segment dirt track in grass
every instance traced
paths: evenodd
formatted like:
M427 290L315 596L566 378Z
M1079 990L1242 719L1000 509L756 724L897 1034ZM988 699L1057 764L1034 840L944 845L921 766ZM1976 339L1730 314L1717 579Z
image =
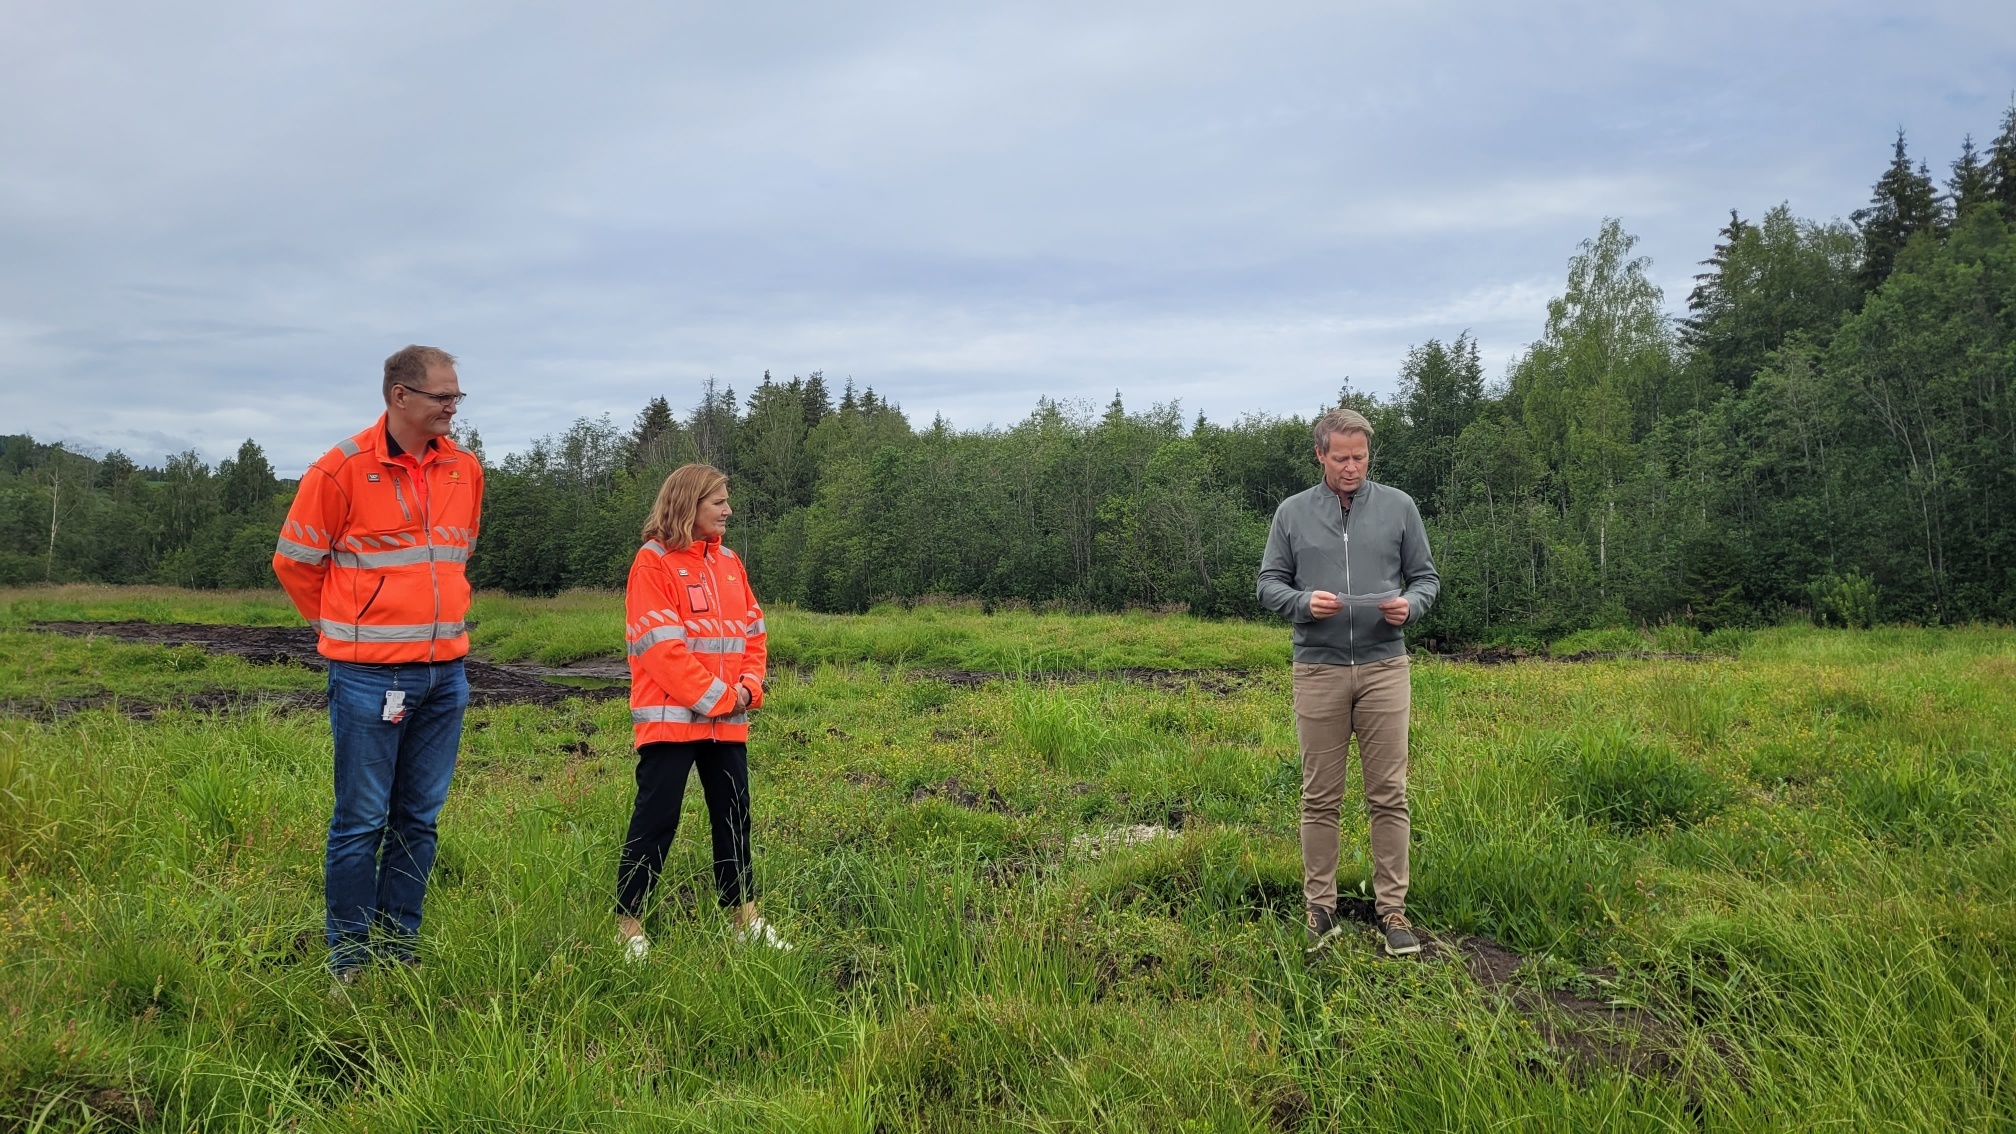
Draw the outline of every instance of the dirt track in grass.
M316 651L316 634L309 628L121 621L117 622L39 622L31 624L34 630L77 637L105 637L124 642L172 647L195 646L211 653L236 656L253 663L298 665L321 672L328 664ZM228 712L268 705L291 709L322 709L327 699L321 691L208 691L149 701L121 698L115 689L100 693L28 703L8 702L8 711L39 716L60 716L88 709L117 706L129 714L143 719L169 707ZM551 676L605 677L586 668L553 670L542 667L499 665L472 658L465 665L474 705L523 704L556 705L576 696L597 699L628 697L627 687L584 688L546 679Z
M107 621L43 621L30 624L37 631L87 638L101 636L124 642L172 647L193 646L214 654L237 656L255 664L298 665L321 672L328 664L316 651L316 634L306 627ZM628 669L621 660L589 659L560 667L482 661L472 657L465 663L474 705L522 704L557 705L575 696L598 700L627 697ZM116 689L81 696L0 700L0 712L32 716L58 716L116 705L129 715L144 719L169 708L230 712L265 706L318 711L327 704L323 693L311 691L204 691L151 700L122 697ZM1252 681L1252 675L1239 671L1130 668L1112 671L1042 674L1039 679L1072 683L1094 680L1117 680L1172 689L1194 686L1223 697ZM968 688L1015 678L1008 673L956 670L913 670L910 676ZM1439 656L1448 661L1490 665L1543 659L1520 650L1492 647ZM1590 655L1554 660L1587 661L1610 655ZM1668 660L1698 660L1694 655L1680 655Z

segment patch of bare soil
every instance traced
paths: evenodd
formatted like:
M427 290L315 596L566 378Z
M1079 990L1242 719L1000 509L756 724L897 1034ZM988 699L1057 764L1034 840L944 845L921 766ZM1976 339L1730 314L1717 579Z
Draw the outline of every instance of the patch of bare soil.
M1440 938L1424 935L1423 959L1450 959L1460 963L1484 993L1506 1001L1531 1020L1539 1036L1563 1058L1572 1075L1586 1075L1604 1067L1639 1075L1681 1079L1685 1072L1676 1052L1680 1040L1675 1028L1648 1009L1594 999L1564 988L1544 988L1517 977L1527 958L1490 938L1479 936ZM1582 983L1593 989L1616 975L1598 968L1584 971Z
M210 653L240 657L256 664L293 664L322 672L328 662L316 652L316 632L306 627L259 627L126 621L122 622L33 622L34 630L87 638L103 636L125 642L166 646L195 646ZM289 709L319 709L326 706L326 695L320 692L201 692L151 702L128 699L110 691L85 697L56 699L33 706L10 701L3 708L12 714L27 709L34 715L58 715L115 704L130 715L144 719L167 707L229 712L259 705L275 705ZM573 697L600 699L628 697L625 687L585 688L545 680L548 672L598 676L577 670L554 670L533 666L501 665L470 658L464 663L474 705L529 704L556 706Z
M132 1093L117 1088L107 1087L89 1093L84 1099L85 1106L97 1115L123 1126L136 1127L155 1121L157 1114L156 1106L146 1094Z
M1012 808L1004 796L990 784L979 790L964 783L955 775L939 783L920 786L912 793L911 802L918 803L930 799L939 799L969 810L980 810L1006 814L1012 812Z

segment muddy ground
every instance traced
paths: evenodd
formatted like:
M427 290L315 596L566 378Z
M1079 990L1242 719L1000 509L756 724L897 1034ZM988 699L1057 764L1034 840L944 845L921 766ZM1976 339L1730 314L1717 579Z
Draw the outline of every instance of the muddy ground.
M254 663L298 665L321 672L328 664L316 651L316 633L307 627L261 627L128 621L124 622L38 622L30 625L38 631L88 638L102 636L125 642L166 646L196 646L211 653L238 656ZM129 714L144 719L165 708L190 708L209 711L232 711L263 705L316 710L326 707L326 695L319 691L204 691L156 701L134 701L110 689L102 693L29 704L8 700L6 710L29 715L59 715L116 704ZM600 670L558 670L534 666L501 665L470 658L465 665L474 705L521 704L557 705L574 696L595 699L628 697L627 686L584 688L547 679L551 676L570 675L591 678L603 676Z
M103 636L125 642L166 646L194 646L216 654L234 655L259 664L291 664L324 671L327 662L316 651L316 635L310 628L117 621L113 622L49 621L31 623L34 630L78 637ZM466 665L474 705L519 704L557 705L570 698L611 699L627 696L628 664L618 659L587 659L560 667L490 662L469 658ZM60 715L117 705L130 715L144 719L167 707L230 712L262 705L318 710L327 704L322 692L203 691L154 701L134 700L109 690L80 697L0 700L0 712L36 716ZM1251 673L1225 670L1167 670L1128 668L1114 671L1043 674L1036 679L1072 683L1114 679L1166 689L1194 687L1224 697L1254 679ZM1491 665L1543 659L1522 649L1490 647L1436 655L1446 661ZM971 688L1012 677L995 671L953 670L912 670L912 677ZM1586 661L1619 655L1587 654L1554 661ZM1670 660L1699 660L1699 655L1660 655Z

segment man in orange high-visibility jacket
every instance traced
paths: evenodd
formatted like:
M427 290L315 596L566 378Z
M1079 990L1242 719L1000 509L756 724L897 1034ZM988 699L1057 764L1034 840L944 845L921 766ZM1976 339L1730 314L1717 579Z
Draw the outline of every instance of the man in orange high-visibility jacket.
M299 612L319 632L318 651L329 660L329 706L333 738L335 799L325 859L326 934L338 986L352 984L374 954L414 965L426 882L436 855L437 821L453 773L469 691L462 660L469 650L464 621L471 597L465 567L479 529L483 475L478 459L448 436L462 395L453 356L435 348L410 345L385 361L383 386L386 413L368 428L339 443L306 471L280 534L273 568Z

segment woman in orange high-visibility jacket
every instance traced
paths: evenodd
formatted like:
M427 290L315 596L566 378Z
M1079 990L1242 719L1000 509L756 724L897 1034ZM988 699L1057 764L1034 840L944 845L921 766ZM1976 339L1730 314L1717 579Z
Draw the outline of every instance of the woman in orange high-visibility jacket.
M757 912L751 874L748 714L762 705L766 655L764 619L739 558L721 543L730 513L727 477L712 466L691 463L672 472L662 485L642 532L645 543L633 561L626 589L626 624L638 790L619 864L617 912L620 938L630 959L643 960L649 948L640 920L677 829L689 771L697 767L709 812L717 889L722 907L733 910L738 941L789 949Z

